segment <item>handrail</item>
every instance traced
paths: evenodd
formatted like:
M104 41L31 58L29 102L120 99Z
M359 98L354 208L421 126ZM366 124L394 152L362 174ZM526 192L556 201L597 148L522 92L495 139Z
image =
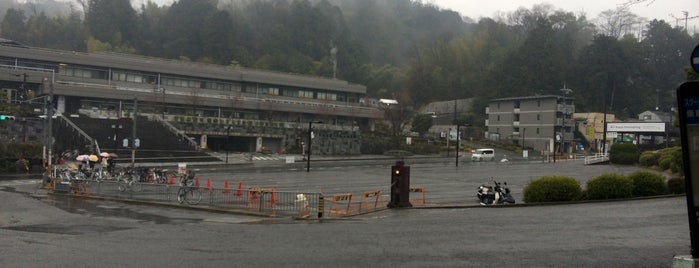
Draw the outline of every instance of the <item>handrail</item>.
M91 142L94 145L96 141L81 129L78 126L63 115L61 114L57 114L57 117L60 118L75 130L82 136L87 140Z
M164 126L170 131L174 134L179 136L180 135L187 140L190 146L195 149L199 149L195 140L182 132L177 128L170 123L168 122L158 115L155 115L150 118L153 118Z
M583 164L587 165L592 163L596 163L600 162L607 161L609 158L608 154L597 153L591 156L586 156L585 159L585 163Z

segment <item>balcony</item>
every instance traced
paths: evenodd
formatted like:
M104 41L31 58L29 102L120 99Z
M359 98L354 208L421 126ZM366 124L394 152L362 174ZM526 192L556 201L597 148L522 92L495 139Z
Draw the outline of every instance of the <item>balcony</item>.
M513 121L513 126L517 127L520 126L520 121Z
M364 107L357 104L350 104L341 102L310 99L300 99L275 96L268 96L261 98L249 93L230 94L214 90L202 89L195 91L189 88L182 88L172 87L162 93L152 88L139 88L140 84L122 82L118 84L114 82L108 85L99 83L93 79L85 82L58 80L54 86L54 94L60 95L112 99L132 100L136 97L140 101L157 103L162 102L171 104L205 106L212 107L235 107L239 109L262 110L342 116L348 116L378 119L383 118L383 111L374 107Z

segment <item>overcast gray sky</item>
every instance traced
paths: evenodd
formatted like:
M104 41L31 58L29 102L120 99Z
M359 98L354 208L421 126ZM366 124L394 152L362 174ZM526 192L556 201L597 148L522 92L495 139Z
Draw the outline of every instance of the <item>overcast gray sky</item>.
M514 11L520 7L524 7L530 9L536 4L547 3L552 5L556 8L577 13L581 11L586 13L588 19L591 20L597 17L603 10L615 9L620 5L631 1L632 0L516 0L424 0L428 3L432 3L441 8L454 10L477 21L481 17L495 17L498 12L506 13ZM647 0L645 1L632 1L635 2L640 2L630 6L630 11L637 15L651 20L655 18L664 20L674 27L677 20L670 15L678 18L685 18L683 11L688 11L688 17L699 16L699 0ZM689 32L695 31L699 32L699 17L687 21ZM679 24L684 25L684 19Z
M477 21L480 17L489 17L494 18L499 11L503 14L517 10L520 6L530 9L536 4L547 3L553 5L556 9L560 9L577 13L582 11L586 13L588 20L594 20L603 10L615 9L620 5L629 2L640 2L630 6L630 11L638 16L646 18L650 20L655 19L662 19L674 26L678 23L683 26L684 20L678 22L673 16L677 18L685 18L683 11L688 11L688 17L699 16L699 0L421 0L425 3L431 3L443 9L450 9L458 12L463 16L467 16ZM689 32L699 32L699 17L687 21ZM152 0L159 4L170 4L175 0ZM148 0L130 0L136 3Z

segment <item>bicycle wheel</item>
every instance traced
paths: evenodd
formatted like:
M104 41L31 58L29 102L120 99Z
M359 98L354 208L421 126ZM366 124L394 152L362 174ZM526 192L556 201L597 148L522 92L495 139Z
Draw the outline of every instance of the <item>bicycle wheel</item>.
M127 187L127 183L123 181L119 181L117 187L120 192L124 192L125 191Z
M186 200L188 204L192 205L196 205L199 204L202 198L202 194L200 190L196 188L193 188L187 192L185 200Z
M137 192L141 192L142 190L142 183L136 181L132 181L131 183L131 187L132 191Z
M178 190L177 195L177 199L180 204L184 203L186 198L185 192L185 188L184 187L180 187Z

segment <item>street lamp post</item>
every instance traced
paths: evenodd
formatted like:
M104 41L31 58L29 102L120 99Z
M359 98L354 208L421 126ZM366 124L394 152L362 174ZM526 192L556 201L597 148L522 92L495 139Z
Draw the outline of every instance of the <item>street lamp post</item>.
M563 104L564 104L563 117L561 135L561 146L562 152L562 156L565 151L566 153L566 128L565 130L566 117L568 116L567 95L573 92L573 90L568 88L567 88L564 83L564 87L560 90L564 93ZM555 158L554 161L555 163Z
M456 144L455 155L456 155L455 160L455 164L458 168L459 159L459 155L460 139L460 126L457 122L456 129Z
M133 168L135 165L135 157L137 145L136 141L137 139L136 130L137 132L137 125L138 105L138 99L134 97L134 109L132 122L133 122L132 130L131 151L131 167Z
M522 137L522 150L524 150L525 146L526 130L526 128L523 128Z
M230 163L229 162L228 158L229 154L229 148L228 150L229 142L230 130L230 126L225 126L226 132L226 143L224 147L226 151L226 164Z
M311 155L312 135L312 124L315 123L323 123L320 121L309 121L308 130L308 140L307 145L308 143L307 152L307 172L310 172Z
M446 139L447 157L449 157L449 142L450 138L451 128L448 128L448 133L447 131Z

